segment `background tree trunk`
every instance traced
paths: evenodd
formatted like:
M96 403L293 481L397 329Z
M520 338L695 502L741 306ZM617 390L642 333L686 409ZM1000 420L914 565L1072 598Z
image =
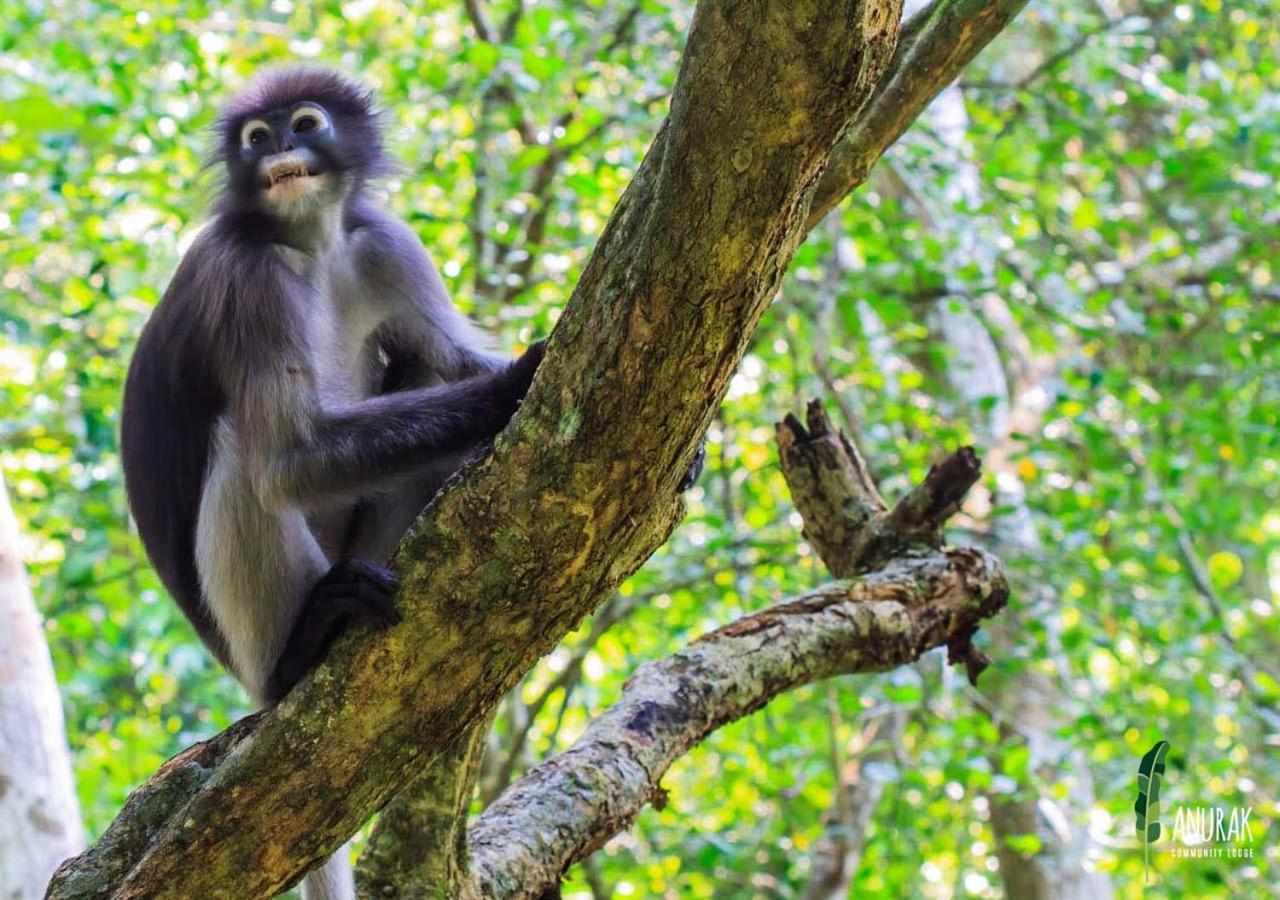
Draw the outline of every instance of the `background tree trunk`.
M990 792L991 820L1006 895L1031 900L1102 900L1113 895L1109 879L1096 870L1088 823L1095 796L1086 762L1055 735L1071 725L1062 715L1067 672L1058 647L1060 596L1051 584L1022 583L1018 608L990 631L1000 657L1032 655L1047 659L1054 674L1026 665L1010 676L994 674L981 684L1006 745L1023 745L1030 750L1033 762L1015 791ZM982 304L978 298L952 294L932 302L927 319L935 340L945 351L945 376L981 445L992 448L991 465L996 485L992 502L975 506L988 515L996 547L1011 557L1040 555L1044 548L1018 475L1011 463L1011 434L1033 431L1038 417L1033 398L1045 397L1053 366L1039 363L1033 382L1020 385L1022 406L1014 413L1011 384L995 342L978 312ZM939 202L917 193L915 198L928 225L942 233L958 221L947 211L956 204L972 212L981 207L978 171L968 149L968 116L960 87L953 85L942 91L924 113L940 164L947 172ZM957 252L946 264L949 272L975 265L984 284L996 284L997 234L993 226L985 232L968 224L954 228ZM1027 650L1025 646L1031 620L1042 624L1049 645ZM1035 836L1041 849L1029 853L1014 847L1024 836ZM1050 797L1046 787L1062 781L1068 788ZM988 305L1002 309L1004 301L993 295ZM999 515L992 514L992 506L1005 510Z
M83 831L73 786L71 762L62 716L62 708L41 619L35 606L19 551L19 529L3 483L0 479L0 716L0 899L27 900L43 896L45 887L57 864L83 849Z

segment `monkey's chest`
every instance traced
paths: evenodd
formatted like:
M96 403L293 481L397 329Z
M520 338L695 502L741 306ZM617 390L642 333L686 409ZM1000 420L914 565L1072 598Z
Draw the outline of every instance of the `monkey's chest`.
M319 279L312 316L308 328L308 342L311 369L322 405L328 408L350 404L369 397L375 391L376 381L374 376L378 361L371 336L379 324L373 310L343 278L331 276Z
M311 324L308 340L311 368L321 403L327 410L350 405L367 398L375 392L378 361L370 336L376 326L365 318L345 310L337 303L324 305ZM351 519L357 503L356 498L345 498L309 512L307 518L313 532L326 555L333 560L343 553Z
M312 324L309 344L311 369L322 405L326 408L348 405L369 396L371 386L367 383L370 363L363 339L336 314L327 314L317 318Z

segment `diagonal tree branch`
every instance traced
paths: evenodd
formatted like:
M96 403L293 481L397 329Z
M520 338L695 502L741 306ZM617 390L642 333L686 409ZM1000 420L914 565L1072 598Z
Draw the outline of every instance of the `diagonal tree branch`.
M1027 0L936 0L904 24L894 59L872 98L849 126L834 149L810 208L805 229L810 229L866 179L878 158L899 138L926 107L1026 5Z
M777 695L813 681L853 672L880 672L902 665L972 629L1004 604L1006 594L1002 572L993 557L980 550L956 549L899 559L856 581L831 583L805 595L744 618L707 635L671 657L642 666L629 680L618 703L594 720L573 747L532 770L499 797L469 830L472 873L482 897L530 898L557 882L563 870L633 823L644 805L666 803L660 783L671 763L719 727L761 708Z

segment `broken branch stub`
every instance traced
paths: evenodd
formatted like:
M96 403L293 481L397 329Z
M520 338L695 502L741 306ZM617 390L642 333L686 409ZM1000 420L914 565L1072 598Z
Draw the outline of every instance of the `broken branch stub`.
M914 549L940 550L943 546L942 526L959 508L968 491L980 478L981 462L972 447L961 447L932 467L923 481L889 509L884 501L864 458L848 437L832 425L819 399L808 403L805 425L789 413L776 429L783 474L804 522L803 533L833 575L841 579L876 571ZM956 635L947 644L951 663L963 663L972 683L991 661L971 643L977 625Z

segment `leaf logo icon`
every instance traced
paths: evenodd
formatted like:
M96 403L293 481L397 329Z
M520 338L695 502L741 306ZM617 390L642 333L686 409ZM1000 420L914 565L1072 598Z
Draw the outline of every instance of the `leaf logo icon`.
M1137 835L1144 847L1144 884L1148 882L1149 848L1160 837L1161 829L1159 818L1159 794L1162 778L1166 770L1165 759L1170 748L1169 742L1160 739L1142 758L1139 766L1137 799L1134 805Z

